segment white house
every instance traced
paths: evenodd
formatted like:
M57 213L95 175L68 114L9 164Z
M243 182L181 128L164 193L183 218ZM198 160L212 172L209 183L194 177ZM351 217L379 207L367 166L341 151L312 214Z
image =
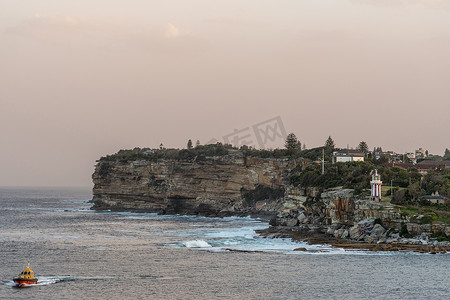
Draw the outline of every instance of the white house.
M360 152L357 150L351 150L348 149L344 150L333 152L333 163L342 162L362 161L364 161L365 155L365 154Z

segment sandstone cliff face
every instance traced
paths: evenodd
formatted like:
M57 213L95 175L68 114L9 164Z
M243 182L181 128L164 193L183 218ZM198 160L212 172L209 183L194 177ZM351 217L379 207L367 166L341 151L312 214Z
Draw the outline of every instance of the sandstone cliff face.
M136 161L125 163L105 161L97 163L93 177L94 184L93 195L94 209L133 210L168 213L197 214L208 216L218 216L247 214L251 209L243 197L243 191L253 191L259 184L273 188L284 188L285 170L295 166L296 162L283 160L244 157L240 151L231 151L228 155L223 156L209 157L200 161L192 160L188 161L178 160ZM268 211L275 210L274 206L269 203L254 203L253 207L262 211Z

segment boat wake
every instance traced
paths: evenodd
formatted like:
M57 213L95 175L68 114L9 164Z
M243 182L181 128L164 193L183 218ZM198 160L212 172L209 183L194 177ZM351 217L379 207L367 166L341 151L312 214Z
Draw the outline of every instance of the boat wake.
M27 287L44 286L58 283L66 281L85 280L93 280L112 279L116 277L98 276L92 276L90 277L82 276L37 276L35 277L39 281L35 284L28 284L20 286L22 287ZM14 281L10 281L5 283L5 285L13 287L17 287L17 285Z

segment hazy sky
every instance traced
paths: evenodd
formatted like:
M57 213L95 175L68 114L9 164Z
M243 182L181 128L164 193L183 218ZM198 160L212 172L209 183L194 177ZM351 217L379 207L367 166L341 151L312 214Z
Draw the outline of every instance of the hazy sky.
M90 185L95 161L101 156L134 147L156 147L162 142L167 147L185 147L188 138L204 143L213 138L220 140L227 134L279 116L287 132L294 132L307 147L321 146L330 134L339 147L355 147L363 139L371 148L378 146L399 152L412 151L421 147L440 155L450 146L450 0L169 0L159 1L137 0L0 0L0 186L16 185L23 186ZM276 144L281 147L284 141L277 139Z

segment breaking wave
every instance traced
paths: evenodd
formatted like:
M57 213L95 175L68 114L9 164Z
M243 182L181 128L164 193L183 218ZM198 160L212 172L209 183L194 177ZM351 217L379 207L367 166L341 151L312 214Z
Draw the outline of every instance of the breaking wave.
M187 241L182 244L187 248L211 248L212 246L207 242L203 240L194 240L190 241Z

